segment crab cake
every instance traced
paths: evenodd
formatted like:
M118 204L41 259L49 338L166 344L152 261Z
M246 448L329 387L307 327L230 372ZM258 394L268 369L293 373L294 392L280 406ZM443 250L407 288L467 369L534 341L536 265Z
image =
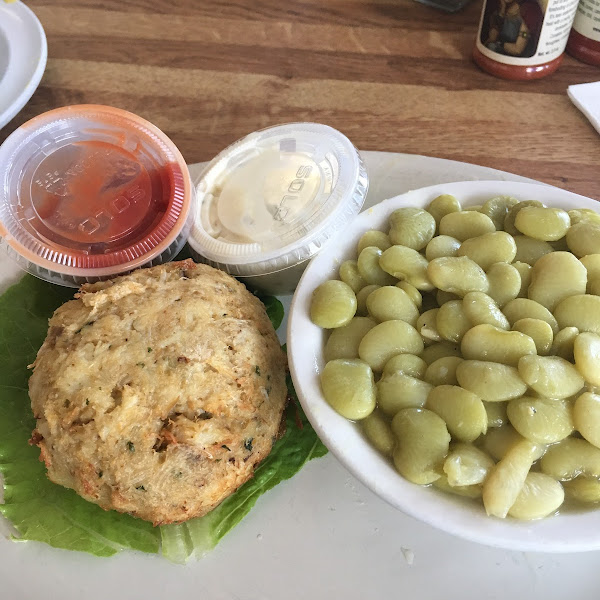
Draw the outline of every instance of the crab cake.
M126 512L159 525L182 521L206 514L252 476L255 468L269 453L278 432L286 398L285 357L262 303L234 278L214 268L188 260L140 270L114 280L84 285L75 299L61 306L50 319L48 335L37 355L28 387L37 425L31 441L39 446L50 479L106 509Z

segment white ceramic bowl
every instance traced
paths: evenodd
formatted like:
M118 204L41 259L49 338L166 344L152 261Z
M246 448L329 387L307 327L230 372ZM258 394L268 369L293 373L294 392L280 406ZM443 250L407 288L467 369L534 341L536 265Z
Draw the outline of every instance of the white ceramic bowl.
M478 204L496 195L511 195L521 200L536 199L548 205L568 209L582 207L599 210L600 206L596 201L545 185L499 181L442 184L416 190L387 200L360 214L343 233L312 260L301 278L291 305L287 333L288 353L292 378L304 411L322 440L331 451L354 475L379 496L405 513L449 533L480 543L520 551L565 552L600 550L600 509L560 514L539 521L529 522L488 517L481 504L428 487L415 485L402 478L390 462L376 451L363 436L356 424L347 420L335 412L323 398L319 383L319 374L324 365L323 353L326 333L310 321L309 309L312 292L321 282L338 277L338 268L342 261L356 257L356 248L360 236L369 229L385 229L391 211L404 206L425 207L432 199L443 193L454 194L463 205Z

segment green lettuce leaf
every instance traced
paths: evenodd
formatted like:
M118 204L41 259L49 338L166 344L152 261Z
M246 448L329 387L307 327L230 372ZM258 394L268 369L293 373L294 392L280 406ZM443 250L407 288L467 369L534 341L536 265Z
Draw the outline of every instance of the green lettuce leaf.
M72 491L52 483L47 478L44 464L39 460L39 449L27 444L35 424L27 391L29 374L27 366L32 363L46 335L48 318L58 306L73 296L74 290L55 286L28 275L0 296L0 372L2 376L0 387L0 471L4 479L4 504L0 504L0 511L13 525L19 534L18 540L37 540L56 547L88 552L100 556L110 556L123 549L132 549L153 553L159 552L160 534L151 524L114 511L105 511L96 505L85 501Z
M44 465L39 460L39 449L29 446L28 440L35 425L27 391L29 372L26 366L32 363L46 335L48 318L59 305L72 297L74 290L58 287L28 275L0 296L0 471L4 479L4 504L0 504L0 513L7 517L19 534L16 540L35 540L60 548L87 552L99 556L110 556L121 550L131 549L151 553L158 553L162 542L162 553L171 560L182 562L193 555L200 556L212 547L246 515L259 496L281 481L290 478L309 460L327 453L296 402L290 404L286 410L287 433L275 445L269 457L256 469L255 476L207 516L183 524L155 528L147 522L113 511L106 511L82 499L72 491L52 483L47 479ZM273 324L279 325L283 316L283 307L275 297L262 297ZM288 377L291 397L295 396Z
M184 562L192 555L198 558L214 547L250 510L260 495L272 488L283 480L291 478L310 459L322 456L327 453L327 449L318 438L300 407L289 376L287 382L291 400L285 411L286 431L282 438L275 443L269 456L258 466L252 479L247 482L206 516L191 520L183 524L163 526L161 530L163 555L175 562Z
M274 296L263 296L259 294L256 294L258 298L262 301L265 306L267 314L276 331L279 327L284 317L284 308L282 303Z

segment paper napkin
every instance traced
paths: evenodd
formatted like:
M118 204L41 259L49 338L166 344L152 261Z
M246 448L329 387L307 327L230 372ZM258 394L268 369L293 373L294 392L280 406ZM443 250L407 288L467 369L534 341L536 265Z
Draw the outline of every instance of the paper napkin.
M573 85L569 86L567 92L572 102L585 114L596 130L600 133L600 82L596 82Z

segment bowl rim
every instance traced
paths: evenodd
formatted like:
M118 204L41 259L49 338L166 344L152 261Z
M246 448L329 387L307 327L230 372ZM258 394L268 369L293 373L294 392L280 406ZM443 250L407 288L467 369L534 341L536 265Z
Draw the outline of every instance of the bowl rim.
M311 322L308 313L311 295L315 287L327 279L336 278L340 263L353 256L359 236L369 229L382 227L393 210L406 206L424 207L439 194L453 194L465 206L474 205L493 197L503 195L513 196L521 200L538 199L547 205L565 208L590 208L600 213L600 204L595 200L544 184L503 181L464 181L424 187L386 200L364 211L335 239L310 261L300 280L290 306L287 333L289 367L294 386L303 409L320 438L336 458L358 479L378 496L399 510L425 523L461 538L491 546L519 551L560 552L580 552L600 549L600 510L571 511L541 520L524 522L509 518L505 520L487 516L481 504L464 498L447 494L429 486L420 486L409 482L400 476L389 461L375 450L364 438L357 425L336 413L322 397L318 376L324 363L323 355L325 332Z

